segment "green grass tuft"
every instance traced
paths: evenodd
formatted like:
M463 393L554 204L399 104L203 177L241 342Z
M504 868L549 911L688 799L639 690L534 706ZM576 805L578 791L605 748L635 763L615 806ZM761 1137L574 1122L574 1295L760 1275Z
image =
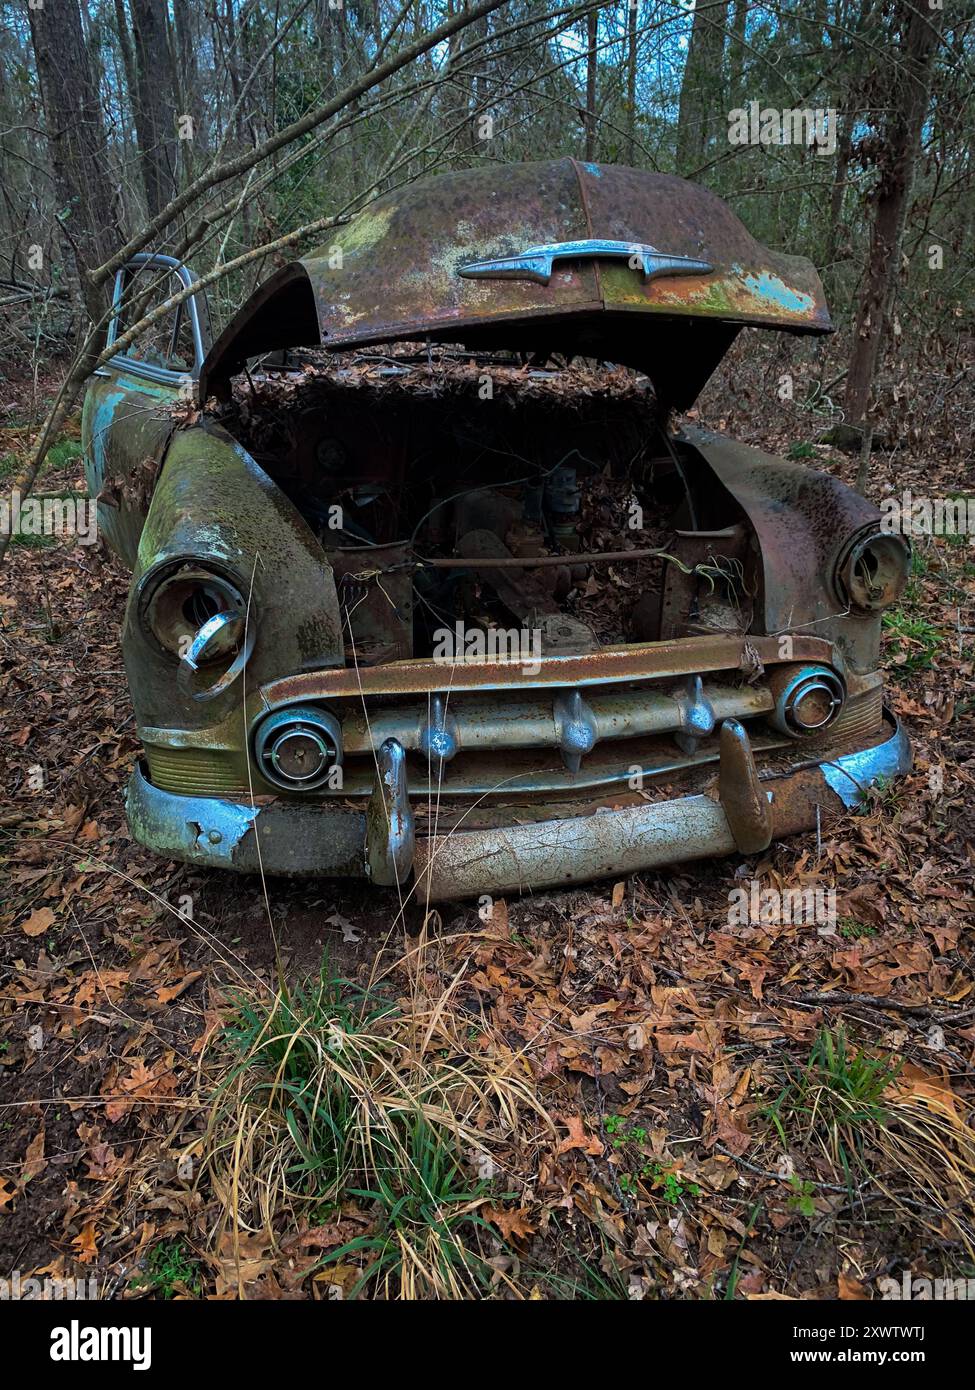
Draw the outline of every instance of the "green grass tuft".
M902 606L883 614L883 627L888 638L889 650L898 669L910 673L931 668L937 653L944 640L944 634L924 618L910 614Z
M179 1240L161 1242L150 1250L145 1259L143 1273L133 1281L133 1287L147 1289L155 1296L164 1299L172 1299L178 1292L198 1297L202 1289L199 1273L199 1262L190 1256Z
M798 1129L805 1138L815 1137L849 1177L853 1164L861 1159L863 1134L872 1127L884 1125L888 1113L882 1097L900 1070L900 1061L873 1057L851 1046L842 1024L833 1030L824 1026L818 1034L805 1067L788 1066L787 1080L775 1100L764 1110L786 1150L790 1147L790 1139Z

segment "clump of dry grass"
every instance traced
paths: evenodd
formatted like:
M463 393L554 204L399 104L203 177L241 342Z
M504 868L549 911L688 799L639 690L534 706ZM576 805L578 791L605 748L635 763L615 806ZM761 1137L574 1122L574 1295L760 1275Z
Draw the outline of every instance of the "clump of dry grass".
M499 1159L525 1150L551 1123L535 1095L525 1063L485 1021L457 1006L458 975L445 984L429 961L431 946L424 934L406 954L407 992L396 999L389 975L367 991L333 977L325 966L319 978L291 990L241 992L214 1059L225 1073L218 1085L209 1125L206 1167L222 1208L215 1241L227 1232L262 1233L272 1242L352 1210L366 1218L359 1234L323 1256L322 1266L340 1261L362 1270L352 1293L368 1288L373 1296L462 1298L482 1295L496 1268L487 1262L498 1246L479 1210L503 1194L511 1172Z
M765 1110L785 1150L812 1143L828 1158L854 1198L861 1202L871 1189L900 1213L906 1226L921 1226L940 1242L959 1243L970 1258L975 1258L975 1134L971 1112L945 1081L892 1057L876 1056L852 1046L843 1027L820 1030L805 1068L791 1068L780 1093Z
M877 1129L873 1142L896 1174L907 1180L900 1185L911 1195L909 1210L938 1240L958 1241L970 1259L975 1261L975 1131L971 1115L949 1088L931 1079L900 1074L888 1089L886 1123ZM882 1174L874 1179L884 1186Z

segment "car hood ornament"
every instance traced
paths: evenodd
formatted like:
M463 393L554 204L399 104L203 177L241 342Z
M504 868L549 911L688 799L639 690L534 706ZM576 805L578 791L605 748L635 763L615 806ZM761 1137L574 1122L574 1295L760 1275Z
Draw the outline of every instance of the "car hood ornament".
M478 279L525 279L548 285L555 260L590 257L627 260L632 269L641 270L644 281L670 276L710 273L714 269L710 263L683 256L666 254L647 244L603 239L589 239L548 244L529 247L514 255L474 261L458 267L457 273L463 278Z

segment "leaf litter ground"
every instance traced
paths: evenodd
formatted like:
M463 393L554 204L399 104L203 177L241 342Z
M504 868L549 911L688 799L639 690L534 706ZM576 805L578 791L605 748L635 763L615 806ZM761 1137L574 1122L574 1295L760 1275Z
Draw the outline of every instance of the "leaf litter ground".
M885 643L889 701L915 741L915 772L822 838L802 835L747 861L718 861L499 904L486 922L469 905L447 906L424 943L423 986L471 1019L470 1041L525 1078L549 1121L491 1141L493 1179L480 1202L492 1297L878 1297L879 1279L905 1269L939 1276L971 1274L975 982L973 976L975 549L970 541L922 540L909 589ZM371 1221L368 1201L349 1199L327 1220L296 1220L283 1210L246 1230L215 1236L227 1200L202 1163L225 1026L240 986L314 974L327 951L332 972L360 985L375 977L377 953L395 995L416 939L391 930L396 900L355 885L270 883L267 904L260 885L159 862L129 838L121 796L137 747L118 643L127 576L101 551L57 545L15 547L0 573L0 775L7 790L0 819L0 1269L95 1278L105 1296L331 1297L355 1287L348 1266L321 1261ZM863 1125L853 1168L830 1141L809 1060L825 1028L868 1058L895 1058L875 1123ZM936 458L919 454L929 408L890 391L890 425L908 444L873 457L870 494L973 492L970 433L939 431ZM706 395L705 422L780 452L822 427L793 407L760 405L776 361L736 376L733 363ZM839 935L826 937L806 925L729 924L729 892L755 878L763 887L836 889ZM856 461L814 442L809 461L852 482ZM77 457L46 476L45 491L80 486Z

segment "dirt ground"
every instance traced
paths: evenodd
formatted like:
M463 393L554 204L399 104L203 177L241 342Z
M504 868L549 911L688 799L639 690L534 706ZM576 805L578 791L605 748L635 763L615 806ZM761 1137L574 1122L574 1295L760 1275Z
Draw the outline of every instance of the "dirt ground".
M426 969L446 981L464 972L457 996L514 1053L553 1122L512 1151L492 1213L495 1266L528 1297L877 1297L878 1280L891 1271L972 1273L971 1127L975 1047L973 948L975 541L933 537L919 544L912 581L885 642L889 702L914 740L915 771L822 837L799 836L752 859L714 862L506 902L486 923L469 904L441 911ZM277 948L289 979L317 971L326 950L333 972L360 982L410 944L394 924L395 898L355 884L259 882L205 874L157 860L130 839L121 793L138 750L117 637L128 582L120 565L100 549L57 544L13 547L0 574L0 1102L0 1268L96 1277L106 1295L322 1297L310 1261L296 1263L283 1230L252 1234L254 1264L244 1275L215 1236L223 1197L198 1164L213 1093L213 1054L241 978L270 980ZM868 1129L855 1175L845 1174L807 1114L779 1130L768 1112L794 1069L801 1072L823 1027L844 1029L855 1048L901 1062L886 1091L895 1143ZM970 438L939 428L937 448L922 449L924 410L907 398L889 420L899 444L873 456L870 495L910 487L918 495L974 491ZM761 384L777 363L742 377L733 358L700 407L704 422L781 451L822 427L792 406L770 410ZM824 936L804 925L729 924L729 892L755 878L767 887L836 889L840 935ZM857 461L817 444L807 461L853 482ZM151 1252L163 1246L184 1261L172 1279L145 1283ZM68 456L45 477L45 490L82 486L80 459ZM918 1131L932 1114L939 1121L937 1153L921 1147ZM19 446L9 432L0 454Z

